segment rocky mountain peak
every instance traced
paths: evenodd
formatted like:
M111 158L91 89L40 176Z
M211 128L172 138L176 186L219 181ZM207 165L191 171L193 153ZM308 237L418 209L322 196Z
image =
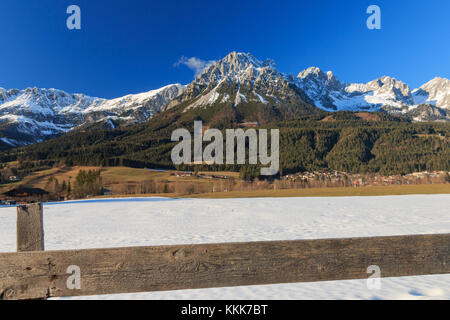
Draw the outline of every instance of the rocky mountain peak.
M346 87L346 92L352 95L359 95L367 93L373 97L369 103L382 106L385 105L396 107L400 107L403 105L410 105L414 104L410 89L408 85L394 78L387 76L383 76L365 84L351 84Z
M419 88L429 92L433 95L439 94L437 93L439 92L446 92L450 91L450 80L445 78L437 77L434 78Z
M251 121L259 121L261 117L269 121L271 117L290 117L301 114L318 112L316 107L329 111L378 111L383 110L390 113L403 114L415 120L450 120L450 80L437 77L411 92L409 85L392 77L384 76L366 83L343 84L331 71L324 72L319 67L311 67L299 73L297 77L278 72L274 60L259 60L249 53L232 52L207 68L187 86L176 84L138 94L133 94L111 100L91 97L81 94L70 94L57 89L28 88L23 90L0 88L0 139L10 145L20 145L40 141L50 136L72 130L76 127L87 127L100 121L112 120L104 122L122 125L132 124L145 121L155 113L180 105L184 111L198 107L217 107L212 113L237 113L240 120Z
M287 75L277 71L274 61L270 59L263 61L256 58L249 53L232 52L205 70L190 84L186 88L183 94L169 104L167 108L170 109L181 104L185 105L184 110L219 105L230 106L234 108L251 104L271 108L286 107L290 105L294 109L300 110L311 101L300 88L296 87L294 82ZM311 109L315 108L309 105Z
M333 90L342 90L343 85L334 75L332 71L323 72L320 68L316 67L310 67L305 70L299 73L298 78L299 81L304 84L311 83L315 83L316 86L324 87Z
M447 78L436 77L419 88L414 90L412 93L416 104L428 104L442 108L446 109L450 109L450 80L446 79Z
M310 77L310 78L327 79L327 77L323 71L320 68L313 66L301 71L297 76L303 79Z
M257 60L251 53L232 52L213 65L207 68L195 79L194 83L208 86L209 84L216 85L220 81L226 79L232 81L238 78L244 78L248 79L256 77L261 71L266 73L270 71L276 71L276 66L274 61L269 59L265 61Z
M157 90L110 100L91 97L81 94L70 94L60 90L54 89L27 88L23 90L14 89L6 91L4 89L0 90L0 139L4 138L10 144L21 145L41 141L47 137L69 131L81 125L85 126L96 122L115 117L119 123L133 123L145 121L154 114L158 112L173 99L183 92L183 86L176 84L167 86ZM19 142L17 136L21 137Z

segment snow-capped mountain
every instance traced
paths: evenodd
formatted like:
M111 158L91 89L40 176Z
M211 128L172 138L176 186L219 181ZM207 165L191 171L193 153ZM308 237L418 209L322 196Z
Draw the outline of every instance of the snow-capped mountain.
M299 87L295 85L293 78L277 71L273 60L260 61L250 54L233 52L205 70L190 84L186 88L183 94L167 105L169 109L182 104L185 111L195 108L222 105L227 105L239 110L248 106L259 106L260 113L266 107L277 111L284 112L288 109L292 112L313 112L317 111L312 102ZM245 120L257 120L250 117Z
M161 112L161 109L176 97L180 95L184 91L184 87L179 84L174 84L158 89L143 93L125 96L120 98L109 100L105 100L99 105L92 105L85 109L83 113L90 116L97 115L101 120L108 112L112 116L120 115L122 118L131 120L135 122L142 122L148 120L153 114Z
M260 61L249 53L242 53L232 52L223 59L208 68L186 87L185 92L169 104L167 108L171 108L181 104L185 111L194 108L224 104L228 104L241 109L250 104L264 105L268 108L272 107L293 110L297 105L301 111L313 112L308 106L312 105L327 111L382 111L403 115L417 121L450 120L450 83L448 79L436 78L419 88L412 91L406 83L388 76L384 76L367 83L343 83L336 78L332 71L324 72L316 67L311 67L303 71L295 78L291 76L277 71L273 60Z
M101 128L112 127L122 124L132 124L145 121L158 112L179 108L182 112L193 111L199 113L206 109L210 117L224 121L261 122L320 112L320 109L328 111L382 111L403 115L417 121L450 120L450 80L443 78L436 78L417 89L411 91L408 85L394 78L385 76L366 83L344 83L338 80L331 71L325 72L316 67L311 67L299 73L297 77L279 72L273 60L260 61L249 53L232 52L216 63L208 67L188 85L173 84L160 89L110 100L90 97L82 94L69 94L61 90L30 88L23 90L7 90L0 88L0 148L23 145L41 141L49 137L76 129L82 130L100 122Z
M113 125L112 119L122 122L134 123L145 121L152 115L161 111L161 108L183 92L183 86L176 84L152 91L111 100L90 97L82 94L69 94L61 90L30 88L23 90L12 89L7 91L0 87L0 140L9 145L16 146L41 141L47 137L67 132L78 126L101 121L105 121Z
M335 78L334 74L330 70L326 73L322 72L318 67L311 67L301 72L300 72L295 82L298 87L302 88L305 92L313 101L316 106L323 109L327 109L338 110L334 102L343 100L346 96L345 87L340 81Z
M397 107L400 108L404 105L409 105L414 104L409 86L398 80L385 76L367 83L356 83L346 84L339 81L330 70L326 73L315 67L311 67L299 73L297 84L314 100L315 105L323 109L329 110L346 111L344 110L377 109L383 106Z
M439 107L439 108L450 109L450 80L443 78L437 77L425 84L419 88L412 91L413 98L416 105L423 104L430 104Z
M411 91L409 86L401 81L387 76L365 83L352 83L348 84L340 82L331 71L325 73L318 68L312 67L299 73L296 84L312 99L317 107L329 111L378 111L383 110L390 113L407 115L417 121L426 120L450 120L450 81L446 79L436 78L418 89Z
M211 106L221 104L230 104L237 109L241 109L250 104L264 105L268 108L273 107L283 110L283 107L293 111L297 108L303 111L313 112L308 106L312 105L327 111L382 111L403 115L417 121L450 120L450 80L437 78L429 82L420 88L412 91L408 85L401 81L388 76L384 76L367 83L344 83L338 80L331 71L325 72L316 67L311 67L299 73L297 78L277 71L273 60L260 61L248 53L242 53L232 52L223 59L208 68L201 74L188 86L183 94L169 104L167 109L182 104L185 111L194 108Z

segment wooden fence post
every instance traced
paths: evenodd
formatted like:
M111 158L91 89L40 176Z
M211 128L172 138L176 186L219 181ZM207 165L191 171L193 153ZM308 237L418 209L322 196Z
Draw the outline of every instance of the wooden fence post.
M40 251L44 251L44 240L43 217L43 207L41 203L34 203L36 204L21 205L17 206L17 252Z
M95 295L242 286L277 284L286 283L366 279L371 275L369 266L379 266L382 278L440 274L450 274L450 234L430 235L393 236L383 237L262 242L185 245L77 250L6 253L0 253L0 300L27 299L45 299L55 297Z

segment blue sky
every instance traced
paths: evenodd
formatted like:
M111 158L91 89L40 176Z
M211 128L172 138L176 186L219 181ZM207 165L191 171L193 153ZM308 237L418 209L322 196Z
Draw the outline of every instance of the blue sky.
M193 78L195 72L183 64L175 65L183 57L194 57L206 61L219 59L232 51L250 52L260 59L273 58L281 72L296 74L310 66L317 66L324 70L332 70L341 81L369 81L383 75L389 75L408 83L413 89L437 76L450 78L450 1L446 0L368 0L268 1L264 0L192 1L110 0L2 0L0 7L0 87L21 89L32 86L61 89L72 93L79 92L94 96L109 98L146 91L172 83L188 84ZM75 31L66 28L66 8L72 4L80 5L82 16L82 29ZM368 30L366 8L372 4L380 5L382 16L382 30Z

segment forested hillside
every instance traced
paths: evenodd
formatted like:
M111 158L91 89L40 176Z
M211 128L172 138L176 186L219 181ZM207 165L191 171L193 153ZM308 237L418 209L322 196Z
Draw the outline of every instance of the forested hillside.
M450 125L446 123L413 123L381 113L371 113L369 118L353 113L346 112L330 114L326 113L289 120L263 123L259 128L280 128L280 173L284 174L302 171L327 170L336 170L357 173L379 172L384 175L429 170L450 170ZM216 122L217 116L213 118L192 113L163 112L146 123L124 129L104 130L70 133L61 137L26 147L0 152L0 162L18 161L18 170L33 170L56 165L68 165L123 166L157 168L174 168L171 161L170 154L175 143L171 141L172 130L183 127L192 130L194 120L202 120L206 123L213 123L220 128L240 127L228 112L231 121ZM252 166L210 166L202 165L199 170L222 170L259 172ZM193 167L183 166L175 169L193 169Z

